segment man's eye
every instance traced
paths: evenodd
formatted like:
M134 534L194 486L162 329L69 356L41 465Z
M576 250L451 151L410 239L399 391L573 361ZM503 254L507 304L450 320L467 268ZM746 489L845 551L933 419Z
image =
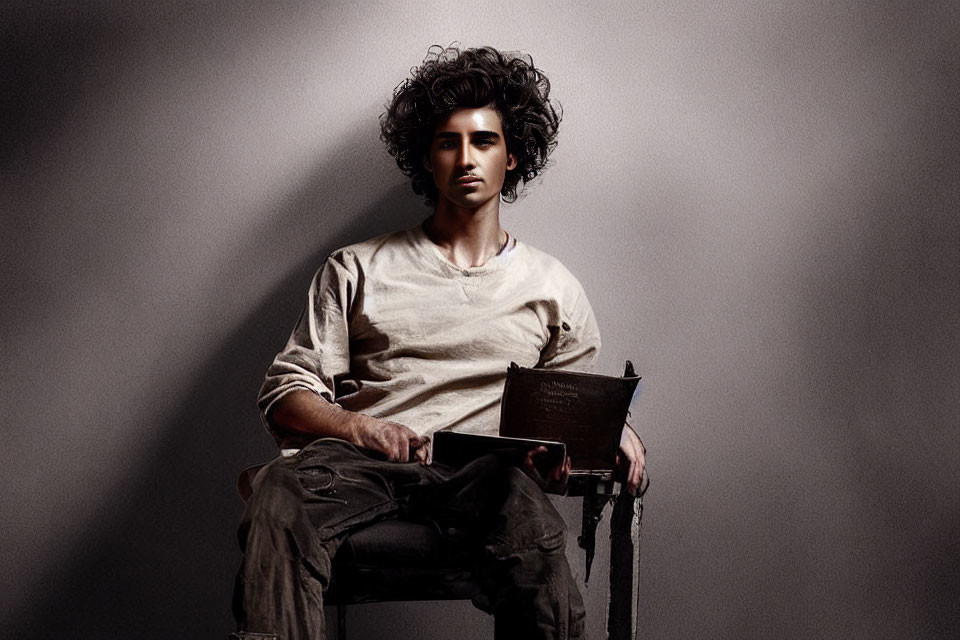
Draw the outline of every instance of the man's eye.
M494 144L492 140L488 139L481 139L476 142L476 146L487 147L491 146Z
M438 144L438 148L443 149L449 149L454 147L454 143L450 141L443 141Z

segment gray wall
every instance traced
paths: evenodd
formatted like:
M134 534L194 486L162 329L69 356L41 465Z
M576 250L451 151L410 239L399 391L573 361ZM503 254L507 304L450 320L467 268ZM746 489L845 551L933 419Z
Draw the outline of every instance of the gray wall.
M272 455L252 402L264 369L289 332L314 267L335 246L418 221L425 214L377 141L376 119L392 88L435 42L529 50L551 77L566 114L554 167L502 217L510 232L560 257L587 287L606 339L600 369L613 374L629 356L646 378L638 419L649 450L653 486L647 500L642 543L642 627L651 638L943 637L959 632L960 572L960 420L960 223L958 219L958 13L955 3L553 2L455 4L373 3L125 3L117 1L0 9L2 98L2 311L2 479L0 629L7 637L222 637L230 627L229 596L237 555L233 529L241 507L232 487L237 469ZM371 607L353 615L359 625L426 638L425 617L442 620L445 638L462 618L482 638L490 622L464 604L448 608ZM590 592L593 637L602 637L600 574Z

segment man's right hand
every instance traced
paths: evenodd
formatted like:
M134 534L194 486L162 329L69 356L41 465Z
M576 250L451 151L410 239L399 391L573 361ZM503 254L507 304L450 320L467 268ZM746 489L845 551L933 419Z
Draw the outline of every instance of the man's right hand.
M404 425L345 410L338 405L328 402L312 391L297 389L281 398L270 415L274 434L281 446L302 446L319 438L331 437L345 440L359 446L380 452L392 461L406 462L414 458L425 464L428 458L429 438L417 436L415 432Z
M427 462L429 437L420 437L411 429L405 425L368 416L361 414L357 414L357 420L353 429L353 442L359 446L380 452L387 456L388 460L398 462L409 462L412 456L424 464Z

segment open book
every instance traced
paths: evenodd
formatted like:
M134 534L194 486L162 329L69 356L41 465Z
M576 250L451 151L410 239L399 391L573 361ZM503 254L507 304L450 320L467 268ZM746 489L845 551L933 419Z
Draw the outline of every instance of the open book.
M441 431L433 434L433 460L450 465L460 465L493 450L515 449L524 453L541 445L548 447L547 454L538 457L535 461L540 472L551 469L563 461L566 454L572 458L573 473L604 472L613 470L622 428L639 381L631 362L627 360L623 377L618 377L551 369L523 368L512 362L509 368L502 398L499 437Z

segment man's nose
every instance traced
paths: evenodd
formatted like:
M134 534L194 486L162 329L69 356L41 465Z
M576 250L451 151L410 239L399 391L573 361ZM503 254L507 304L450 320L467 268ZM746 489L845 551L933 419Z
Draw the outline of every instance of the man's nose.
M457 158L458 166L464 168L470 168L474 166L471 147L468 141L465 141L460 147Z

